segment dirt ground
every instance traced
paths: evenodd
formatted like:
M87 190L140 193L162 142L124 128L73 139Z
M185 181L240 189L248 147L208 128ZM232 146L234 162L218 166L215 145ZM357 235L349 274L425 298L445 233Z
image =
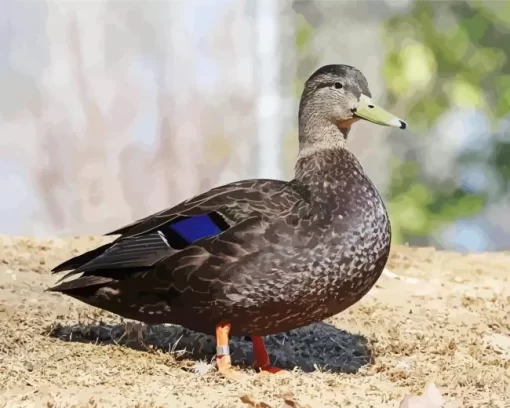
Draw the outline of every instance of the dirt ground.
M273 364L291 369L287 375L259 376L249 366L251 344L241 338L233 340L234 358L248 378L240 382L224 379L215 372L211 363L214 353L213 339L170 325L146 327L144 345L140 346L133 335L123 336L125 324L120 318L61 295L43 291L58 279L48 273L52 267L71 256L110 239L91 237L46 240L0 236L0 407L258 407L262 408L303 407L398 407L405 394L420 394L428 383L435 383L450 407L510 407L510 252L466 255L423 248L394 247L386 272L369 294L355 306L327 321L266 339Z

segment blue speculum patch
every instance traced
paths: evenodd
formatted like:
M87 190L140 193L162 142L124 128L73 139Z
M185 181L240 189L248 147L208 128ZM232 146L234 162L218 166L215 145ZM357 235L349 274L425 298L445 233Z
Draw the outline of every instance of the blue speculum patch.
M169 227L174 231L180 235L180 237L190 244L200 239L220 234L222 230L211 218L208 214L204 214L184 219L171 224Z

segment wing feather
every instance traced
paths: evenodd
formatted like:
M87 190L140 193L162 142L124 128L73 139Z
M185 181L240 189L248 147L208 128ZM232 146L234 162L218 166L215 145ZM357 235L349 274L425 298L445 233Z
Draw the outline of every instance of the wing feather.
M123 234L112 243L73 258L54 268L54 272L75 268L63 278L83 272L81 277L74 280L74 287L78 287L81 278L84 285L103 281L91 279L90 276L102 276L101 271L111 277L133 280L133 284L145 287L155 291L176 290L181 293L193 287L209 291L215 286L214 282L220 283L221 278L221 271L270 245L264 237L266 231L274 221L285 216L298 205L305 204L303 197L286 182L274 180L245 180L216 188L170 208L115 230L107 235ZM179 243L170 234L170 228L165 227L182 219L212 213L219 218L215 222L224 222L226 226L219 235L207 236L190 243ZM221 282L225 286L228 282Z
M267 179L245 180L214 188L206 192L185 201L175 206L139 220L104 235L114 235L121 234L123 238L130 236L141 235L156 229L181 217L199 215L209 212L216 211L222 208L226 208L228 213L242 219L248 217L254 212L263 214L278 213L288 207L288 202L295 201L297 193L287 182Z

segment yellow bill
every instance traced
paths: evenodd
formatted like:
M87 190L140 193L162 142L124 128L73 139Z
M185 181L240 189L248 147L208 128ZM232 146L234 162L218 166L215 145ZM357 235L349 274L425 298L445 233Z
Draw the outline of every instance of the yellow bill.
M396 127L402 129L407 129L407 123L373 103L372 99L362 93L359 104L354 114L356 116L379 125Z

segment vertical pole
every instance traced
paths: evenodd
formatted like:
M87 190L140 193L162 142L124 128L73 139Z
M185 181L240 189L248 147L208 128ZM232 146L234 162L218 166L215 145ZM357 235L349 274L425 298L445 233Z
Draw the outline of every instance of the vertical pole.
M282 108L279 76L281 64L279 48L280 43L279 20L279 2L274 0L256 0L256 43L258 82L257 121L258 133L258 162L257 169L258 177L277 179L281 177L281 163L282 159L281 152L283 123L281 118Z

